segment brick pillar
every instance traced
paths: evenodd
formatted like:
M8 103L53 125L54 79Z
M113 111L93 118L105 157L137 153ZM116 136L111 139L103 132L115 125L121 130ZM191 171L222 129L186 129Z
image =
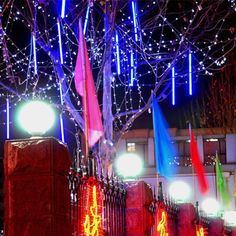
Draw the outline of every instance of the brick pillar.
M231 236L236 236L236 229L234 227L232 230Z
M185 236L195 236L196 234L195 219L196 221L196 214L194 206L190 203L184 203L186 204L182 204L179 206L178 221L178 235Z
M225 234L223 234L224 230L224 221L221 219L212 219L210 222L208 229L208 236L221 236Z
M4 199L5 211L4 236L17 236L21 235L28 236L71 236L71 231L69 210L70 208L70 198L67 180L66 176L68 172L71 163L68 151L65 145L53 138L43 138L39 139L13 140L5 142L4 159L4 169L5 175L4 186L5 194Z
M130 183L128 187L127 187L126 210L126 236L150 236L152 227L154 224L154 220L153 215L149 212L148 208L153 200L152 191L150 187L143 181L138 181L136 182Z

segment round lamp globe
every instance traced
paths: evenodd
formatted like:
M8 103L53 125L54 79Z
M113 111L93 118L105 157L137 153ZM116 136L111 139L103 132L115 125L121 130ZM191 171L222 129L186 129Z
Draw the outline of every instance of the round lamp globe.
M143 169L143 162L141 158L137 155L134 153L126 153L118 157L115 163L116 169L119 175L120 175L125 178L134 178L140 175Z
M26 131L30 134L34 136L42 135L46 132L53 126L55 119L55 115L53 110L50 105L45 102L41 101L29 101L31 102L24 103L20 108L17 118L19 124L22 128L22 129Z

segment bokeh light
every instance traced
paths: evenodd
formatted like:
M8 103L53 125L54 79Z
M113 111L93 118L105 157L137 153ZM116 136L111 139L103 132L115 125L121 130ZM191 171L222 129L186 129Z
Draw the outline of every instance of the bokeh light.
M42 101L29 101L31 102L24 103L19 109L19 111L17 115L17 120L22 129L26 131L30 134L34 136L37 135L42 135L46 132L53 126L55 119L55 115L53 110L50 105Z
M138 176L142 173L143 167L143 160L137 155L133 153L126 153L117 158L117 159L115 163L116 169L119 175L123 176L125 178L134 178Z

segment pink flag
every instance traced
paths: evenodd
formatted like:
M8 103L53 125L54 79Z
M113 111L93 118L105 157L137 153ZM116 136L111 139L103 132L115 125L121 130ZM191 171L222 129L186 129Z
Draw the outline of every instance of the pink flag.
M89 147L92 147L100 138L103 134L103 127L102 123L101 114L95 89L90 63L87 51L86 43L83 34L81 25L80 23L79 32L79 47L76 64L75 71L75 85L77 93L82 96L84 116L85 126L87 126L88 134L87 138Z

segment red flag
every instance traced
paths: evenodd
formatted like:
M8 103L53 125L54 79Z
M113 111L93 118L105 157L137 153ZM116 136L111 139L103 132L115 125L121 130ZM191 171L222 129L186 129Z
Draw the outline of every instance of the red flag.
M198 150L196 141L194 137L194 134L190 131L191 138L190 143L190 150L192 162L195 172L196 172L199 184L201 193L203 193L204 194L208 192L209 188L207 180L205 174L204 168L201 162L200 157Z
M103 134L103 128L101 116L101 112L99 106L94 83L88 55L87 51L86 42L83 35L82 27L80 23L79 32L79 47L76 64L75 69L75 85L77 93L82 96L84 116L85 123L85 127L87 126L88 137L87 138L89 147L92 147L100 138Z

